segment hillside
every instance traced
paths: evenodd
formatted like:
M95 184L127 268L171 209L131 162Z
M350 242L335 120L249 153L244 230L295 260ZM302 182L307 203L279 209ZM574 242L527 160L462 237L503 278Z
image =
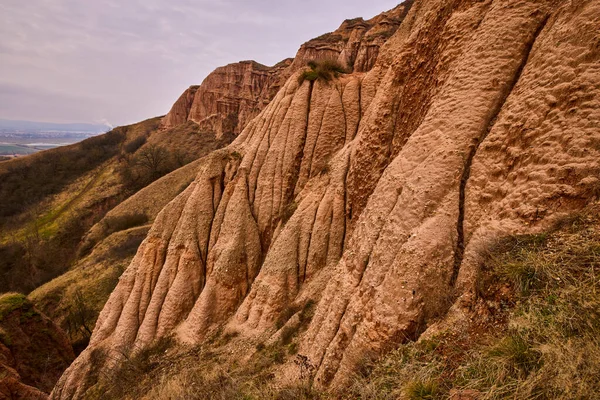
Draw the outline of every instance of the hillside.
M252 104L249 109L262 108L230 145L198 159L195 180L158 213L147 235L100 313L88 346L62 376L51 398L91 398L144 375L162 362L159 354L174 354L165 380L184 389L190 379L212 389L215 397L236 393L221 392L232 370L225 371L212 382L207 375L185 376L187 355L225 366L228 361L251 371L240 378L271 388L291 388L287 398L316 397L319 392L342 395L362 366L388 353L399 374L389 396L415 388L415 398L444 397L454 389L463 391L456 396L493 396L494 384L455 381L439 372L398 365L404 354L435 361L437 345L428 348L425 341L484 316L473 312L484 298L486 253L503 238L545 232L566 216L587 208L598 197L600 96L599 3L589 0L574 2L514 0L474 1L424 0L406 4L370 21L348 20L335 32L303 45L275 97ZM515 378L526 386L512 385L506 375L472 376L473 380L495 379L511 393L537 393L527 377L534 371L545 371L539 379L559 379L552 371L516 364ZM179 123L188 122L200 87L181 98L175 112ZM583 365L598 365L593 322L582 346ZM548 397L581 398L581 392L547 389ZM518 345L538 346L537 336L507 337ZM577 379L592 391L595 386L575 369L566 379ZM247 77L260 83L261 67L250 63ZM418 371L415 383L402 381L401 371ZM242 110L243 95L237 94L233 110ZM588 303L590 319L597 311L597 303ZM385 378L375 365L373 380ZM568 268L554 261L549 269ZM116 397L141 395L121 392ZM169 391L155 396L170 398Z
M0 293L15 292L0 296L0 398L45 398L58 380L49 398L319 399L324 398L401 399L591 398L600 388L594 372L600 364L597 288L598 210L600 171L600 4L594 0L563 2L556 0L409 0L368 20L357 18L344 21L338 29L302 44L295 56L270 67L249 60L221 67L183 93L167 114L67 146L0 163ZM40 370L40 356L53 359L52 367Z
M22 295L14 293L0 295L0 397L4 399L45 399L64 370L74 358L74 354L67 337L54 323L44 316Z

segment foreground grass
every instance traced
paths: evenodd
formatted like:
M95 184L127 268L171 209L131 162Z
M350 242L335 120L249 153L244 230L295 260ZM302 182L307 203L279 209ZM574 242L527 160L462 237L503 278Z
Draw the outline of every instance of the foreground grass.
M503 299L504 307L496 307L498 321L506 317L506 322L485 327L478 326L467 332L454 332L403 346L372 365L372 370L358 377L346 397L366 399L443 399L452 397L474 399L580 399L599 398L600 394L600 241L597 218L589 213L570 220L553 233L515 237L501 242L490 253L486 267L488 277L483 282L482 291L507 284L513 289L512 299ZM490 290L497 296L498 290Z

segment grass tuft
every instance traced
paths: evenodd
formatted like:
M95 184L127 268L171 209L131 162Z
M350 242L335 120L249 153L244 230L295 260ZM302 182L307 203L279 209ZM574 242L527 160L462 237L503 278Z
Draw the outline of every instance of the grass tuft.
M417 380L409 382L406 386L405 391L406 397L410 400L430 400L438 398L439 391L438 384L434 381L425 381Z

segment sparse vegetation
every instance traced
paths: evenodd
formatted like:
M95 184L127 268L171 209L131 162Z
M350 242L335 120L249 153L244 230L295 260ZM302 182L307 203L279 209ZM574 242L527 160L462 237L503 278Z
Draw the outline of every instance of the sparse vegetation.
M115 233L98 244L91 254L87 255L77 262L65 273L32 292L29 297L39 310L48 316L66 332L72 344L76 354L80 353L88 344L90 334L87 329L92 330L99 314L110 294L117 284L119 279L148 231L148 227L141 227Z
M307 44L320 43L335 43L345 41L342 35L330 32L319 36L307 42Z
M80 353L87 345L91 336L94 322L95 322L96 316L94 311L87 302L81 289L76 289L74 297L69 307L66 322L69 325L67 331L71 337L76 353Z
M342 74L347 72L343 65L335 60L321 60L317 61L310 61L306 64L309 68L304 70L300 75L298 79L299 84L302 84L305 80L312 81L321 80L325 82L328 82Z
M129 194L134 193L147 186L161 177L190 162L193 160L181 151L176 149L170 151L165 147L154 144L146 144L133 155L127 156L122 159L118 170L122 182Z
M222 363L227 359L228 349L223 360L217 356L219 346L231 346L230 340L215 341L211 347L217 354L197 349L194 356L185 356L194 362L194 367L177 367L174 374L165 373L157 366L146 372L156 384L137 384L135 391L128 392L129 398L148 396L159 399L175 398L198 399L326 399L446 399L455 394L481 399L517 398L522 399L544 398L576 399L589 398L589 393L600 393L600 380L597 373L600 368L600 288L597 271L600 266L600 234L597 230L598 222L591 213L561 225L560 230L541 235L519 236L501 241L490 251L484 270L480 295L480 306L491 313L486 322L478 319L466 329L442 331L434 337L404 344L380 358L368 356L360 363L351 385L339 392L327 394L318 392L310 386L314 368L306 356L299 354L295 339L312 318L314 301L293 305L283 310L274 326L280 330L279 340L268 345L258 343L253 357L242 365ZM293 386L279 387L273 381L275 367L294 355L300 377Z
M100 377L101 385L102 389L97 392L98 398L107 399L121 399L131 393L132 388L136 388L147 373L153 371L160 361L160 358L174 345L174 339L170 337L161 337L155 341L150 345L140 349L129 349L126 351L113 351L109 354L104 350L100 350L104 353L98 356L101 357L99 365L105 362L107 358L112 358L116 363L115 368ZM95 398L92 394L90 397Z
M141 135L127 143L123 146L123 150L127 153L129 154L133 154L147 142L147 138L145 135Z
M117 128L105 134L90 138L74 145L53 149L30 157L18 158L6 163L0 171L0 200L0 222L4 218L13 216L24 212L47 196L58 192L69 183L86 172L91 170L117 154L125 137L125 132L123 128Z
M496 314L491 323L471 327L471 332L449 332L436 338L403 345L378 361L371 363L371 371L363 376L357 375L353 386L346 394L348 398L375 399L394 399L401 395L414 399L441 399L450 397L451 391L469 393L479 399L500 399L507 398L582 399L600 391L600 380L596 372L600 369L600 298L597 293L600 287L597 271L600 266L600 236L597 230L598 221L590 213L571 220L558 231L540 235L517 236L500 242L491 250L486 266L486 278L482 282L481 294L483 304L492 304ZM508 284L513 289L512 294L501 296Z
M58 231L48 238L40 229L37 218L33 217L24 230L21 237L14 237L4 244L0 244L0 271L5 277L0 283L0 291L7 291L14 290L27 293L40 284L49 280L67 269L75 255L77 246L84 232L85 226L82 222L73 218L69 218Z
M116 367L108 373L99 373L95 375L97 383L89 393L91 398L114 399L132 399L146 397L156 399L203 399L236 400L325 399L326 395L311 387L310 380L315 369L305 356L297 355L297 346L293 343L287 346L280 341L267 345L260 343L256 345L256 351L250 358L242 363L230 358L231 351L229 346L238 335L236 331L223 332L219 330L208 340L209 346L184 347L180 345L170 351L173 342L169 339L161 339L142 351L126 352L102 351L96 364L100 365L108 361L117 361ZM298 366L299 380L294 384L282 386L275 385L273 370L294 355ZM311 319L315 303L310 299L300 307L295 307L296 313L300 316L301 326L306 326Z

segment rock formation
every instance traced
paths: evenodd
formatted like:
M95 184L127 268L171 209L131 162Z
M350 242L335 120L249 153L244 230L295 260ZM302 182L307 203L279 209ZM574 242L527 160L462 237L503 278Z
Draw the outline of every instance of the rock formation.
M406 1L389 11L380 14L366 21L362 18L347 19L336 31L322 35L303 44L297 53L290 68L293 72L305 66L309 60L335 59L351 71L358 72L367 72L374 66L379 54L380 49L384 44L397 30L412 5L413 0Z
M163 126L168 129L182 124L188 121L193 121L200 125L201 129L214 133L220 138L225 132L238 134L244 126L260 112L273 96L273 91L277 92L280 73L289 65L290 60L285 60L273 67L267 67L253 61L245 61L218 68L205 79L200 86L192 86L185 91L175 103L170 112L163 118Z
M22 295L10 293L0 296L0 399L45 399L64 370L75 357L67 336L53 322L38 312L28 300Z
M416 0L394 34L382 45L371 69L369 51L341 49L338 58L354 60L354 71L329 81L304 79L300 65L260 114L249 123L231 145L204 158L194 182L161 211L147 237L101 313L88 348L64 374L52 394L53 398L80 398L93 380L92 356L96 350L127 352L149 345L157 338L174 334L180 342L200 343L219 327L238 331L238 341L272 337L278 331L273 322L286 307L317 301L314 319L300 339L300 350L316 368L315 383L323 387L338 387L362 358L382 352L396 344L419 337L433 322L469 304L474 297L482 249L503 235L540 231L564 213L581 208L598 196L600 165L600 35L600 4L593 0L563 2L555 0ZM363 22L350 21L341 27L363 27ZM389 24L386 16L373 26Z
M248 123L259 114L273 98L284 83L293 73L302 68L311 60L335 59L351 71L366 72L372 68L379 53L379 49L396 31L412 4L412 0L366 21L361 18L347 20L335 31L309 41L301 46L294 59L285 59L271 68L252 61L244 61L218 68L213 72L198 86L191 86L180 96L162 122L164 128L171 128L189 121L197 122L202 129L216 133L219 138L224 133L239 134Z

